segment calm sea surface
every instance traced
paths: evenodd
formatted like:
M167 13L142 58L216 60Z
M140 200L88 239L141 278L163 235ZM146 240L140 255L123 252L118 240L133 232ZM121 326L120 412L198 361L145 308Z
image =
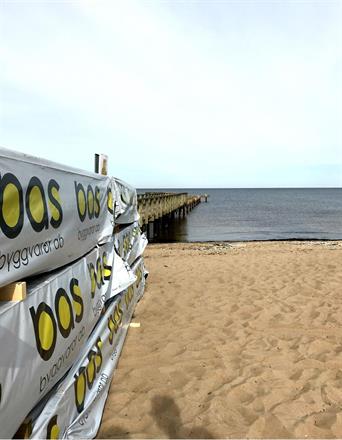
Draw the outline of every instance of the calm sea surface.
M342 239L342 188L336 189L184 189L138 190L138 193L149 191L187 192L191 194L209 194L208 203L202 203L196 207L183 219L176 219L163 229L163 233L157 237L157 241L175 242L200 241L221 241L298 239Z

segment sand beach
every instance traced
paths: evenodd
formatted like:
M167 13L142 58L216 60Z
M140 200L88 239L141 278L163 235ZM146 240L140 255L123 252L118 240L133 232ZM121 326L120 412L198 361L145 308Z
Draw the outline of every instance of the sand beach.
M290 242L149 244L145 253L147 267L150 272L145 295L137 306L132 323L141 324L131 327L111 386L98 438L342 438L342 242L314 242Z

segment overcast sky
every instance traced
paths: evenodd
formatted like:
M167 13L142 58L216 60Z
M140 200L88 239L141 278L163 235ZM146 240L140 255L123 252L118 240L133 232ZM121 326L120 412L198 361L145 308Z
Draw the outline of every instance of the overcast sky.
M0 145L88 170L93 170L93 155L97 152L109 154L109 172L138 187L245 187L342 186L342 1L143 1L0 1Z

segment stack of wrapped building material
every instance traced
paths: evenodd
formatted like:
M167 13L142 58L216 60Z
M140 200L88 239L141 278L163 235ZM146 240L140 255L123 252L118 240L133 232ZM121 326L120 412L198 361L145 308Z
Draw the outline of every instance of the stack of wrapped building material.
M135 190L121 181L5 150L0 148L0 415L0 438L22 437L29 438L91 438L96 435L113 373L123 344L134 308L144 291L146 273L142 255L147 242L138 225L137 199ZM24 281L27 292L19 299L13 294Z

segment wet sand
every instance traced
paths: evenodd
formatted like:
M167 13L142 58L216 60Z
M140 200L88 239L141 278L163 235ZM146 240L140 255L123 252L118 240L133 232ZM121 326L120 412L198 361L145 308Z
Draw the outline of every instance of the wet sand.
M342 438L342 242L266 242L262 243L208 244L163 244L149 245L145 254L147 267L150 273L144 297L137 306L133 321L141 325L130 329L111 387L98 437L107 438Z

